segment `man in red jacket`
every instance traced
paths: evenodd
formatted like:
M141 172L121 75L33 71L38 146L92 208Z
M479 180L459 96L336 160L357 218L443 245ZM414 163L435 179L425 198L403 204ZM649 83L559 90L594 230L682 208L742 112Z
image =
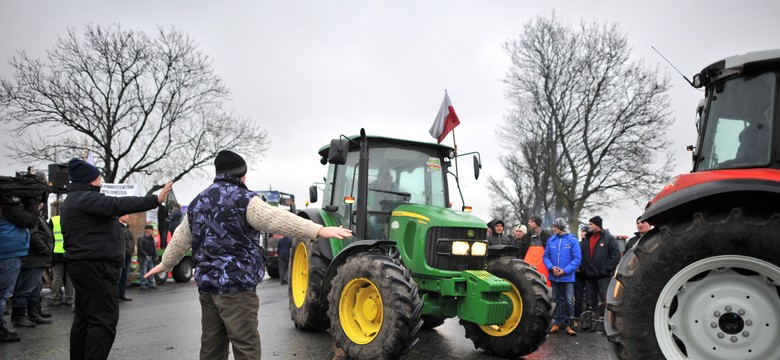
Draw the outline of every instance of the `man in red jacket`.
M606 302L606 294L609 283L620 260L620 251L616 240L608 231L603 229L603 219L599 216L595 216L589 220L589 231L586 235L586 239L581 242L582 262L580 268L585 280L586 288L586 305L599 316L603 316L604 310L603 304Z

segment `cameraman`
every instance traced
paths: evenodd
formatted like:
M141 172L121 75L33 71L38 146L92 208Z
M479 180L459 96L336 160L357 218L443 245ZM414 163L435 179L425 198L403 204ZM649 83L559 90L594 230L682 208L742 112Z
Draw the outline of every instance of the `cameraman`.
M6 302L12 295L21 267L21 258L27 255L30 244L30 233L28 229L34 228L38 222L37 208L38 202L38 197L22 197L9 192L2 194L0 213L0 314L4 314ZM17 342L21 340L17 332L13 332L6 328L2 317L0 317L0 342ZM14 184L18 179L5 178L6 182Z
M35 228L30 231L30 246L27 256L23 257L21 263L21 268L14 292L14 298L12 312L12 321L15 327L32 327L38 324L51 324L52 320L48 319L52 314L42 313L40 296L44 271L52 266L53 257L52 253L54 240L52 232L43 216L39 213L38 222ZM45 184L45 178L41 172L36 178ZM39 212L46 204L45 199L40 199Z

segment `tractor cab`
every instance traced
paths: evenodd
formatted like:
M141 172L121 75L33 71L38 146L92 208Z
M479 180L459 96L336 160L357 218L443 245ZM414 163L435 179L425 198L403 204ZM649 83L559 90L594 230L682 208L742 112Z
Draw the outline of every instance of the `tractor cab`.
M694 171L780 167L776 161L778 142L776 121L778 73L780 69L780 51L774 50L731 57L708 66L700 73L694 76L694 86L704 87L706 99L698 109L697 129L699 133L698 151L694 153Z
M354 136L347 139L335 140L328 146L321 148L319 152L325 162L330 162L323 197L323 208L335 217L341 226L351 228L356 234L355 238L345 242L368 239L377 240L388 240L389 223L393 210L402 204L417 204L444 208L449 206L448 187L446 177L454 151L448 146L375 136L366 136L367 148L359 146L360 136ZM365 215L365 231L361 231L362 225L358 209L363 203L366 208ZM365 169L360 169L361 151L365 149L366 154Z

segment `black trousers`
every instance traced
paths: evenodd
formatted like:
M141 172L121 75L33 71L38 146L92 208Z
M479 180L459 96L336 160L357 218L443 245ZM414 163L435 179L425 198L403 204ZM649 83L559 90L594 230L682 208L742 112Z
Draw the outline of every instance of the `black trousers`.
M597 316L604 316L607 289L611 280L611 277L607 276L595 278L587 277L585 278L586 288L586 304L589 309L595 312Z
M119 317L118 298L118 288L117 284L121 269L115 265L103 262L87 261L72 261L68 264L70 277L74 286L77 300L75 305L74 318L70 335L70 360L95 359L107 359L116 336L116 329Z

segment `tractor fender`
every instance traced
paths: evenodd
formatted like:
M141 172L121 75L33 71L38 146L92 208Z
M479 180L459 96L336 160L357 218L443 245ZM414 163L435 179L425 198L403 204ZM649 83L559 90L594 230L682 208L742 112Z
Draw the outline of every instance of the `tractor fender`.
M511 245L493 245L488 247L487 256L488 259L498 258L499 257L509 255L515 256L519 253L520 249L519 247Z
M727 204L731 207L735 204L744 203L749 204L753 207L776 207L777 201L780 201L780 178L753 179L737 178L728 178L720 180L701 182L686 186L666 194L662 192L646 209L641 218L656 226L663 224L670 220L688 216L701 209L715 207L721 204ZM697 173L684 176L703 174Z
M381 246L391 245L395 245L395 241L383 240L358 240L347 246L333 258L326 271L323 280L323 293L325 294L329 293L331 285L331 279L335 276L340 265L346 262L348 258L358 253L365 252L373 249L377 249Z
M313 208L307 208L297 212L298 216L312 221L313 222L320 225L326 226L326 225L321 212L324 210ZM317 243L321 254L325 256L327 259L332 260L333 258L333 253L332 249L330 245L330 239L324 238L318 238Z

